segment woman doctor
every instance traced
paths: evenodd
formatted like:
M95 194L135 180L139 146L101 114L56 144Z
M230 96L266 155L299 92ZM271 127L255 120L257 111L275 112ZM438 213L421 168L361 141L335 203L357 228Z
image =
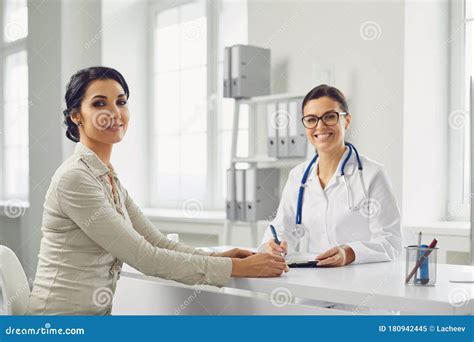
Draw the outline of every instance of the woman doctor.
M276 216L272 223L282 241L280 245L276 244L270 230L266 231L259 249L278 254L298 251L313 254L319 266L341 266L353 263L363 263L395 260L401 251L400 215L388 176L382 165L359 154L353 145L345 142L345 132L350 126L352 117L348 108L345 97L338 89L325 85L320 85L311 90L304 98L302 106L303 115L302 122L306 129L307 140L317 149L314 158L299 165L290 171L289 175Z

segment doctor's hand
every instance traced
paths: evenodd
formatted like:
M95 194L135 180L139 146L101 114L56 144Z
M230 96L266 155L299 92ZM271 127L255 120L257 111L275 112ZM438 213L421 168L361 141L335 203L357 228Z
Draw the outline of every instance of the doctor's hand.
M234 258L232 260L232 270L231 277L275 277L279 276L284 272L288 272L289 269L283 257L268 253L258 253L244 259Z
M283 253L285 256L287 253L287 245L288 247L287 241L281 241L281 244L279 245L275 243L274 239L271 239L266 242L264 246L265 250L265 252L274 254L279 256Z
M238 248L234 248L227 251L220 253L214 253L210 255L213 256L222 257L239 258L245 258L253 255L256 254L248 250Z
M330 249L316 257L316 260L318 260L318 266L343 266L352 263L355 259L355 254L352 248L346 245L342 245Z

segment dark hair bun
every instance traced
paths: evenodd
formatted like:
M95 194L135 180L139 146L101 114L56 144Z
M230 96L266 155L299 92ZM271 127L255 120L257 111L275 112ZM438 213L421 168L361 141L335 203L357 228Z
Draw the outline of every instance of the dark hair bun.
M71 114L69 110L64 110L63 113L65 117L64 119L64 123L66 126L66 137L75 142L79 142L79 129L77 125L72 121L70 114Z

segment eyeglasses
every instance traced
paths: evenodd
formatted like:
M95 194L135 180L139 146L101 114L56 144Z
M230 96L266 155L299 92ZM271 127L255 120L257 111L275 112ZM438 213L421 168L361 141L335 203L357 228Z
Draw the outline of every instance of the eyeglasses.
M316 127L320 119L327 126L333 126L337 124L341 115L345 115L349 114L347 112L343 112L329 111L321 116L321 117L314 115L307 115L302 117L302 122L305 128L312 129Z

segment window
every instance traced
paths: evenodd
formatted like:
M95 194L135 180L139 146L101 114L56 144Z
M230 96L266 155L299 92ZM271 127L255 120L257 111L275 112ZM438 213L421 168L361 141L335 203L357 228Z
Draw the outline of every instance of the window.
M200 209L215 210L223 209L225 201L225 171L230 165L231 126L234 109L234 99L222 99L223 51L225 46L246 42L247 33L241 29L246 26L241 21L246 18L246 2L231 2L196 0L198 1L176 1L171 6L153 5L152 18L154 24L152 57L153 69L153 102L151 137L151 181L152 187L150 197L151 206L163 208L182 208L187 201L193 201ZM245 114L243 114L239 139L242 143L239 151L242 156L246 156L248 152L248 125Z
M474 75L474 30L473 26L474 24L474 0L467 0L465 4L465 16L464 20L465 26L465 43L464 62L465 66L464 85L464 108L466 109L466 113L469 113L470 107L470 80ZM464 128L465 132L464 143L464 177L463 181L464 185L463 190L463 202L468 205L471 196L470 152L470 125L468 121L470 116L468 114Z
M449 43L450 47L450 110L448 122L449 126L449 161L448 165L449 175L449 184L447 212L446 218L448 221L469 220L471 196L470 183L470 125L469 121L470 101L470 78L473 74L474 66L474 37L473 33L474 13L474 0L450 1L451 22Z
M0 48L1 66L0 107L0 170L1 175L0 190L0 200L28 200L29 187L28 160L28 73L26 44L25 40L28 32L27 9L27 0L7 0L2 2L1 7L2 14L1 18L3 30Z

